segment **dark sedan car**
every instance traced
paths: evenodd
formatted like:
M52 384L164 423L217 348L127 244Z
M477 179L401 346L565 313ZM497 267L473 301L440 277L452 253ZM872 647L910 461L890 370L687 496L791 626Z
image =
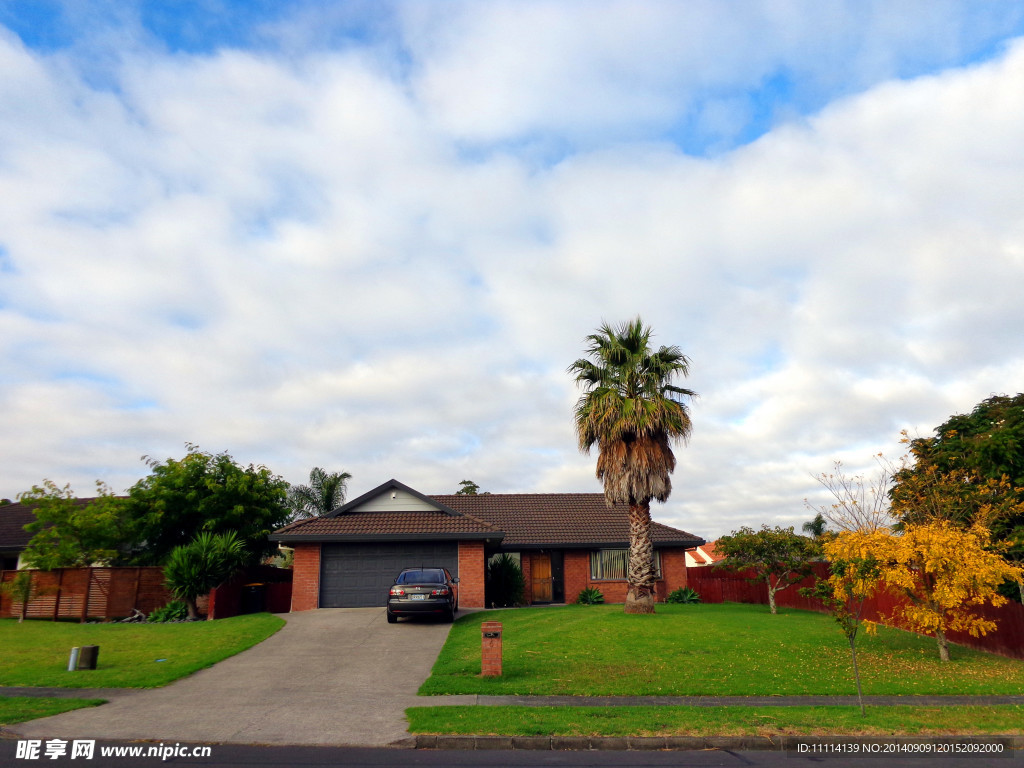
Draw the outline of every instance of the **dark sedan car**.
M387 621L394 624L400 616L440 616L454 622L455 613L458 609L458 578L452 577L446 568L436 567L406 568L399 574L389 592L387 607Z

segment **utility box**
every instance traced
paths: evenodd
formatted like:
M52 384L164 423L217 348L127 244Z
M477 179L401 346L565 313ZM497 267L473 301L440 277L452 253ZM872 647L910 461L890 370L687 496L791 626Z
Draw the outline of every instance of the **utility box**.
M81 647L79 655L77 669L82 670L95 670L97 667L99 646L95 645Z
M486 621L481 624L482 642L482 677L488 677L502 676L502 623L494 621Z

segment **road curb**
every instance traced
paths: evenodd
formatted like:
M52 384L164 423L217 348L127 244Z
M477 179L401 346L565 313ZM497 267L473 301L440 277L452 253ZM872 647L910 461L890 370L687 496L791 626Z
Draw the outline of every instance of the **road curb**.
M781 735L769 736L645 737L471 736L416 734L413 748L427 750L485 751L495 750L572 751L699 751L710 750L733 751L802 751L821 754L845 752L854 743L863 753L883 754L886 750L925 744L1002 744L1006 750L1024 750L1024 736L860 736L803 736Z

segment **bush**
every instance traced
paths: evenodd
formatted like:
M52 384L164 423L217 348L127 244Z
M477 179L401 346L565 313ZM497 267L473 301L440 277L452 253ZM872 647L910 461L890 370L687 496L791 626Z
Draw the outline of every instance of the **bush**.
M666 599L666 603L683 604L693 604L700 603L701 599L698 593L690 587L681 587L669 593Z
M173 601L153 611L149 616L147 621L153 623L160 623L177 621L181 621L187 619L187 607L185 603L181 601Z
M485 602L492 607L512 607L524 604L525 588L525 581L520 564L511 556L507 554L501 554L493 559L487 566L485 588L486 595Z
M604 597L600 590L591 586L582 590L578 595L575 602L581 605L595 605L604 603Z
M165 585L175 597L186 602L189 620L198 618L196 599L226 580L244 564L246 557L242 542L234 532L215 535L208 531L203 531L188 545L177 547L172 551L164 568Z

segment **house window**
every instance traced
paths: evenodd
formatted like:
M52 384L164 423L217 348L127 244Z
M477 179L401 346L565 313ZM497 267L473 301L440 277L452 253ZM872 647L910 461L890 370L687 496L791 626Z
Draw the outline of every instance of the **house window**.
M590 552L591 580L626 580L628 549L603 549ZM655 578L661 578L660 551L654 550L654 558Z

